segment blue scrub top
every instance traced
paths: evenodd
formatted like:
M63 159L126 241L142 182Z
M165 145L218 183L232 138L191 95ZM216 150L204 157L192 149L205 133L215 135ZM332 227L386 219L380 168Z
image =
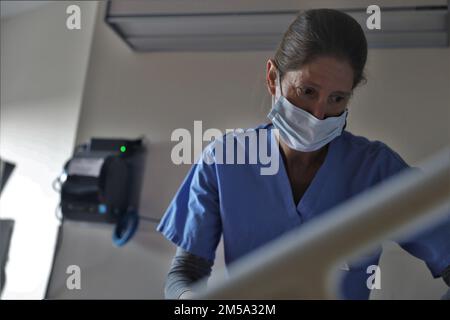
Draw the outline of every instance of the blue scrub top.
M202 160L206 157L214 157L218 142L224 144L220 139L208 145L197 163L193 165L175 196L157 228L166 238L185 250L210 261L214 261L216 248L223 235L225 260L227 266L248 253L293 229L301 226L308 221L325 213L330 209L408 167L401 157L382 142L369 140L344 131L341 135L330 142L325 160L298 204L294 203L291 187L280 152L278 152L279 171L273 175L261 175L261 168L265 166L259 162L255 164L234 164L206 163ZM417 235L412 239L400 243L404 249L426 262L433 275L437 277L450 263L450 217L447 223ZM350 265L350 271L346 272L341 286L343 297L351 299L367 299L370 293L367 287L367 266L378 264L380 250ZM274 138L271 124L265 124L254 129L259 143L261 128L269 130L269 134L264 136L269 150ZM231 133L235 142L235 156L237 148L243 148L248 161L248 154L245 142L245 136L241 133Z

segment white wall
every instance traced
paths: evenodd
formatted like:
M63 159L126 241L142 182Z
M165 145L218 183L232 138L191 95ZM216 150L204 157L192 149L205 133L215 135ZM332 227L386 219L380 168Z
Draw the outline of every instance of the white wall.
M71 154L74 144L81 102L95 15L96 3L81 1L46 4L34 10L1 20L1 107L0 130L0 156L6 160L16 163L16 167L0 198L0 217L10 217L16 221L12 239L7 267L7 280L2 299L40 299L44 297L52 261L58 223L55 217L55 208L58 202L58 195L51 189L51 182L60 172L64 163ZM82 8L81 30L71 31L66 28L66 7L70 4L77 4Z
M270 107L270 99L266 91L264 81L265 63L273 52L209 53L151 53L139 54L130 50L103 21L103 5L100 5L96 23L76 142L81 143L93 136L135 137L144 133L149 141L148 156L140 207L141 215L161 217L188 169L188 166L173 166L170 159L170 135L175 128L192 129L194 120L202 120L205 128L225 128L251 127L263 122ZM369 83L357 91L351 105L349 129L355 133L386 142L412 164L448 143L449 61L450 49L388 49L370 51L368 71ZM123 248L114 248L111 243L111 228L103 225L71 223L66 226L63 243L55 265L54 276L50 290L49 298L161 298L164 279L174 248L161 236L155 232L153 224L143 222L136 237ZM445 289L440 280L432 281L423 265L394 246L387 246L391 255L384 255L383 259L392 281L382 284L386 290L383 297L398 298L408 294L414 298L425 294L410 286L411 281L422 284L427 296L435 298ZM82 272L82 290L67 291L64 287L66 267L71 264L79 264ZM223 258L219 251L218 268L223 267ZM409 274L404 270L415 270Z
M434 48L432 49L383 49L373 50L369 52L367 73L368 83L358 90L351 104L351 110L349 116L349 129L365 136L383 141L389 145L402 155L409 164L416 164L422 159L449 144L450 96L449 86L450 80L450 48Z

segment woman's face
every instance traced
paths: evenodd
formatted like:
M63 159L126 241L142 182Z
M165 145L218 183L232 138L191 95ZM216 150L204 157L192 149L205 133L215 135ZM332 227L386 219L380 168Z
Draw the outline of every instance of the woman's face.
M283 76L281 86L283 96L296 106L308 112L319 119L323 119L333 116L338 116L344 112L351 96L353 83L353 70L349 63L343 60L339 60L333 57L319 57L305 65L299 70L289 71ZM269 60L267 66L267 75L266 75L269 93L275 96L275 88L277 75L275 66L272 60Z

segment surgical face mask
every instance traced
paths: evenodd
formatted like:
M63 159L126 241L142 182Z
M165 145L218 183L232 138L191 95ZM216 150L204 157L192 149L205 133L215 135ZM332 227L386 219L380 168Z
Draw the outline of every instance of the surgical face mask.
M272 108L268 116L276 129L278 129L280 138L292 149L305 152L309 152L317 150L321 148L341 134L345 125L348 112L346 109L340 116L327 118L322 120L318 119L308 112L303 110L289 102L281 93L280 80L278 76L278 82L276 88L276 93L272 103Z

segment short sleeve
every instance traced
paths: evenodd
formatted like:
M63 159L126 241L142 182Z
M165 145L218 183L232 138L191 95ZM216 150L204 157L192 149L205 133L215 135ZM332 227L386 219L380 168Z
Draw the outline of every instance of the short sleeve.
M399 243L401 247L416 257L424 261L434 277L439 277L446 268L450 266L450 211L445 217L436 224L403 240Z
M222 229L216 171L216 167L215 163L209 164L210 162L204 161L205 157L211 157L212 150L207 147L203 152L199 161L193 165L170 204L157 228L166 238L186 251L212 262L215 260L215 252L221 236Z
M424 261L434 277L438 277L450 264L450 211L443 219L433 226L402 238L403 239L397 241L401 247L414 256ZM385 146L384 155L384 166L382 172L384 178L395 175L404 169L409 167L398 154ZM415 170L419 171L416 167Z

